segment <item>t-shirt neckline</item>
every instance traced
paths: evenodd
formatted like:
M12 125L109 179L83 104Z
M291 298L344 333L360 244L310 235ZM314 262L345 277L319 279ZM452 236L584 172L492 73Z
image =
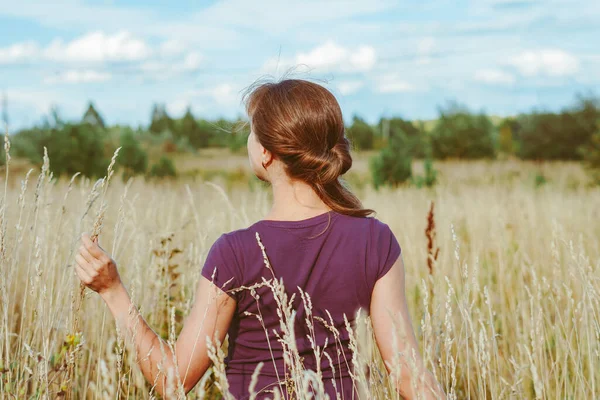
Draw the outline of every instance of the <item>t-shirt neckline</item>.
M290 228L298 228L307 227L319 224L328 220L329 217L334 218L337 214L335 211L331 210L326 212L306 219L300 220L272 220L264 219L257 221L260 223L265 224L270 226Z

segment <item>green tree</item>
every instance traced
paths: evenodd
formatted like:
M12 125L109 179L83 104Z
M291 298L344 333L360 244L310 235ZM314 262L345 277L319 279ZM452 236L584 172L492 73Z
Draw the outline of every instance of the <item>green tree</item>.
M596 131L596 122L600 117L600 108L596 99L592 98L579 97L575 105L558 113L544 112L534 112L530 114L523 114L518 117L518 124L519 156L524 159L551 160L579 160L583 157L580 149L588 144Z
M56 176L64 174L70 176L78 172L89 177L102 177L106 171L109 162L108 158L104 156L103 136L94 126L87 124L73 124L67 123L62 128L51 131L51 140L46 145L51 165L51 169Z
M396 186L410 179L412 175L412 160L410 150L410 142L403 133L400 133L390 138L388 146L382 149L379 153L370 160L370 166L373 184L376 189L384 185Z
M194 117L192 113L190 108L188 107L185 114L181 120L179 136L188 138L189 143L195 148L199 148L208 147L210 139L210 134L209 130L202 128L198 123Z
M14 136L15 155L28 158L32 163L41 165L45 146L47 148L50 161L51 169L56 176L65 175L71 176L77 172L89 177L98 177L103 176L110 160L104 154L104 136L98 128L86 123L82 124L62 123L50 127L44 126L21 131Z
M120 144L121 148L117 162L117 164L124 168L123 175L123 179L125 180L134 175L146 173L148 160L147 153L144 151L134 133L130 128L125 128L120 135Z
M353 144L360 150L369 150L373 148L375 134L374 130L370 125L357 115L353 116L352 124L347 129L347 135Z
M451 102L448 107L439 109L440 116L432 132L432 146L433 156L440 159L451 158L458 158L475 159L495 156L494 130L493 125L489 118L483 113L477 114L473 114L465 107Z
M92 102L90 102L87 109L82 118L82 123L86 123L95 127L100 128L105 128L105 124L103 119L100 114L95 108Z
M151 133L160 134L166 131L170 132L175 133L175 124L173 119L167 114L166 108L164 104L154 104L151 119L151 123L149 129Z
M397 117L389 119L381 119L379 123L379 128L383 135L392 138L398 136L402 136L407 140L407 144L410 148L410 154L416 158L421 158L425 157L425 148L427 144L427 139L426 134L423 128L414 124L413 122Z

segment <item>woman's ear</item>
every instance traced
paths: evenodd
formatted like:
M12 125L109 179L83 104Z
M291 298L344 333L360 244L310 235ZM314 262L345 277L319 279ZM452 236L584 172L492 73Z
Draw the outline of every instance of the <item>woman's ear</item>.
M261 146L261 155L262 159L261 160L262 164L265 169L272 163L273 159L273 154L268 150Z

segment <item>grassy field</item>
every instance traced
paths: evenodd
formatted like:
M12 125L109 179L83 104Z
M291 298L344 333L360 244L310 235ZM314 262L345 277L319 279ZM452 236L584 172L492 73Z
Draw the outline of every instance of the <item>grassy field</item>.
M390 225L403 248L409 306L425 360L452 399L588 399L600 397L600 223L600 189L586 186L585 172L575 163L534 164L516 161L437 162L441 182L433 189L418 189L410 186L374 191L368 183L368 158L364 155L358 157L349 179L366 206L376 210L379 218ZM79 303L79 286L72 265L79 235L102 222L101 244L113 254L126 285L149 324L165 338L173 340L189 310L204 258L213 241L223 232L244 227L261 218L269 208L269 190L257 182L249 184L245 156L228 155L217 151L176 160L184 179L160 183L138 179L124 184L116 174L107 188L94 188L94 182L81 177L54 182L46 168L26 174L3 170L0 251L1 263L0 398L55 398L61 396L78 399L151 398L151 389L133 362L133 355L119 339L110 313L96 294L88 291ZM368 388L371 398L394 398L382 374L359 375L360 384ZM189 398L217 397L213 376L190 392ZM360 365L377 367L377 358L369 352L369 330L359 340L366 344L358 358ZM430 271L427 256L438 247L440 252ZM435 222L431 251L425 229ZM208 177L215 180L212 185L202 180Z

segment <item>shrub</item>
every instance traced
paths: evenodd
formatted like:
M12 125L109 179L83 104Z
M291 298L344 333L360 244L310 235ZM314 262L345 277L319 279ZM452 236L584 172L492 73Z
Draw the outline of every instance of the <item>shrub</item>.
M16 134L14 139L15 155L28 158L34 164L41 164L45 146L48 150L48 154L51 161L51 169L56 177L65 174L70 176L78 172L89 177L99 177L104 176L110 159L105 157L104 144L104 136L98 128L87 123L77 124L63 123L43 128L37 127L22 131Z
M596 130L595 122L600 118L600 109L595 99L580 98L576 105L557 114L548 112L544 113L535 112L531 114L521 115L518 119L519 152L519 156L524 159L553 160L578 160L582 158L581 148L589 144L592 137Z
M176 169L174 164L171 159L163 155L158 162L152 166L150 172L150 176L160 178L173 177L177 176Z
M433 165L433 161L431 157L427 157L424 161L424 172L425 172L424 176L417 176L413 178L413 182L418 188L425 187L433 187L437 182L437 170L434 169Z
M360 150L368 150L373 149L374 140L375 134L374 129L366 122L361 118L355 115L353 117L352 125L347 128L347 135L355 147Z
M427 139L425 131L422 126L416 126L411 121L405 120L399 117L395 117L390 119L381 119L379 123L379 128L382 133L389 138L392 138L398 135L404 135L407 141L407 145L410 146L410 153L413 157L420 158L425 157L425 150L427 143Z
M471 113L466 107L452 103L445 109L439 108L440 116L432 132L432 144L433 156L440 159L451 158L459 158L474 159L491 157L495 157L494 134L494 128L489 118L484 113L476 114Z
M594 133L590 139L589 143L581 148L580 151L584 160L584 164L589 172L595 184L600 184L600 120L598 120L596 133Z
M144 174L147 169L148 158L146 153L142 148L134 133L131 129L126 129L121 133L120 142L121 149L117 161L117 165L123 166L123 179L125 180L134 175L139 174Z
M372 158L370 162L370 166L373 184L376 189L384 185L397 186L411 178L412 174L412 160L410 154L410 148L407 137L402 134L398 134L390 139L388 146L382 149L379 154Z

